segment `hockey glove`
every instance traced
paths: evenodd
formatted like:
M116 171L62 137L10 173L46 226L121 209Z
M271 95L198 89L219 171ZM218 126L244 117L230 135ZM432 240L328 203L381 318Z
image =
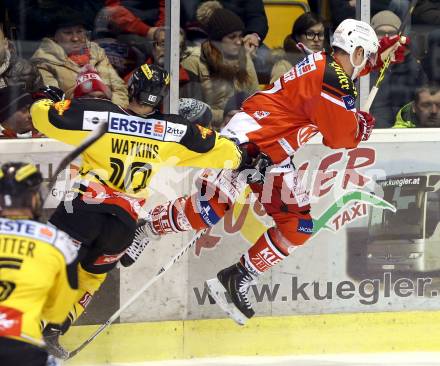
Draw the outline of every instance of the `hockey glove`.
M357 113L358 127L358 139L360 136L360 140L364 141L368 140L371 134L376 122L375 117L370 114L366 112L362 111L358 111Z
M51 86L44 86L37 91L32 94L32 98L36 101L42 99L49 99L56 103L65 99L65 95L64 91L57 87Z
M405 59L405 53L407 50L410 43L410 37L402 37L395 35L390 37L386 36L380 39L379 44L378 55L376 63L372 68L374 70L378 70L382 67L384 62L388 56L391 56L391 63L394 64L399 63L403 63Z
M238 145L242 152L242 158L243 158L241 166L237 169L240 171L246 171L247 175L247 184L256 183L264 183L265 174L268 167L273 164L270 158L266 154L259 152L258 148L254 143L250 143Z

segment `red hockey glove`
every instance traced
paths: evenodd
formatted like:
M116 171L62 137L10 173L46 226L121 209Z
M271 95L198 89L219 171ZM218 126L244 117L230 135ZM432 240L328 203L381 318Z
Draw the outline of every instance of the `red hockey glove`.
M389 55L391 55L391 63L394 64L399 63L403 63L405 59L405 53L410 43L410 37L399 37L398 34L390 37L386 36L382 38L379 42L378 56L376 63L372 68L374 70L378 70L382 67L384 62Z
M376 121L374 117L370 114L366 112L362 111L358 111L357 113L358 125L358 138L359 136L362 141L367 141L369 138L375 125Z

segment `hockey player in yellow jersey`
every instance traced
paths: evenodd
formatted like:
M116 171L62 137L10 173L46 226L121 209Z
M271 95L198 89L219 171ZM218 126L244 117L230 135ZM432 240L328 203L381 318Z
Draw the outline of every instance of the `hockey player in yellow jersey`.
M34 125L38 130L48 136L73 145L79 145L99 123L108 123L107 133L85 151L79 174L80 178L74 189L76 194L73 200L60 204L50 220L52 224L66 232L81 243L79 277L79 291L78 300L67 321L61 328L44 329L46 342L53 346L50 352L59 357L65 357L66 353L58 343L58 338L82 313L95 292L105 279L107 272L113 269L133 239L140 208L146 200L148 185L153 175L164 165L222 168L229 163L228 168L236 169L243 165L245 153L230 140L219 136L216 132L191 123L177 115L159 113L158 106L169 84L169 74L156 65L143 65L133 73L128 85L130 104L126 110L106 100L89 98L55 101L50 90L45 94L54 100L44 99L35 102L30 110Z
M77 256L78 248L67 234L51 226L35 221L41 213L42 201L40 193L41 175L34 165L22 163L5 163L0 169L0 366L45 366L48 356L44 346L40 325L41 320L57 324L63 323L77 295Z

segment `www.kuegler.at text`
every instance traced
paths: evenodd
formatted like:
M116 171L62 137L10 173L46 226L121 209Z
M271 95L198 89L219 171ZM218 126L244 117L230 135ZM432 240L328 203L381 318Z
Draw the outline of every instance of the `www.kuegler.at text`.
M251 286L249 291L257 303L269 301L270 302L277 302L317 300L327 300L338 299L347 300L355 298L363 305L374 305L382 298L398 297L401 298L410 298L411 296L424 297L435 297L440 295L440 291L434 290L430 290L428 286L432 283L432 278L424 277L414 279L404 278L399 278L392 281L391 277L391 273L385 273L382 279L365 279L359 282L355 282L348 280L338 282L326 281L301 282L298 277L294 276L291 278L290 287L288 282L281 284L280 283L255 285ZM193 290L196 301L198 305L214 304L215 302L209 295L206 287L194 287Z

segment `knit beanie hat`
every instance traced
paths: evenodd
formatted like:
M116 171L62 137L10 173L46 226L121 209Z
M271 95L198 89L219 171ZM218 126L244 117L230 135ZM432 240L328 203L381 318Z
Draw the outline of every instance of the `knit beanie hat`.
M379 12L373 16L370 23L371 23L371 27L376 31L376 29L380 27L385 25L392 26L397 31L399 28L401 24L401 20L396 14L391 11L387 10L384 10Z
M105 94L106 98L111 99L111 91L109 87L105 84L94 67L88 64L81 68L76 80L76 86L74 90L74 98L82 97L94 91L100 91Z
M189 121L193 123L199 124L203 126L208 126L212 119L212 112L210 106L203 102L199 100L191 98L179 98L179 109L178 113Z
M223 6L219 1L215 0L212 0L204 2L198 6L196 13L196 19L200 24L202 27L206 29L208 21L214 11L220 8L223 8Z
M227 9L219 8L214 11L210 17L207 23L206 30L208 34L208 38L211 40L219 41L225 36L236 31L244 31L245 27L243 22L240 17L233 12Z
M56 11L50 15L50 21L46 28L46 32L51 36L55 34L59 29L69 27L82 25L86 29L86 24L85 17L80 12L75 9L68 6L57 6Z
M20 85L11 85L0 89L0 123L4 122L9 118L16 112L21 109L32 104L33 100L30 94Z

